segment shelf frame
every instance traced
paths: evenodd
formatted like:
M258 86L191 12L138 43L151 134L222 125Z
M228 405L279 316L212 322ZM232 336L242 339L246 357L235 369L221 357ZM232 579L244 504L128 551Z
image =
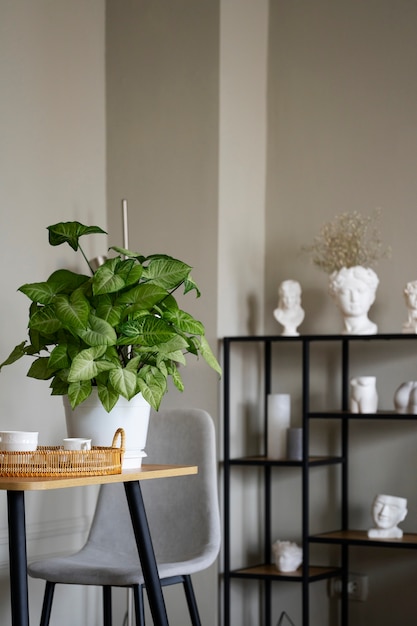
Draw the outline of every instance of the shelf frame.
M383 540L369 539L365 531L349 531L349 475L348 458L349 424L351 420L417 420L417 415L399 414L394 411L379 411L374 414L354 414L349 411L349 380L350 346L357 342L412 341L417 340L417 334L386 333L374 335L309 334L292 337L277 335L224 337L223 342L224 351L223 374L224 428L223 432L224 520L224 606L224 626L230 626L230 584L232 578L252 578L265 581L264 616L265 626L271 626L271 582L283 580L302 583L302 626L309 626L309 584L319 579L340 576L342 580L341 613L341 626L348 626L349 621L348 584L349 558L349 546L356 545L401 548L417 548L417 535L404 535L402 540ZM268 436L267 423L267 397L272 388L272 345L277 343L302 345L302 399L303 461L270 459L265 455L230 458L230 354L233 344L263 344L264 388L264 449L266 453ZM264 471L265 527L264 564L234 570L230 570L231 522L230 499L231 468L238 467L259 467ZM273 470L280 467L299 468L302 473L302 529L303 567L296 573L283 575L270 563L271 525L271 477ZM341 530L313 535L309 534L309 474L311 467L339 465L341 469ZM310 346L319 343L337 343L341 348L341 408L329 411L310 411ZM341 425L341 454L337 456L309 456L310 420L339 420ZM340 545L340 566L317 567L309 563L309 546L318 543Z

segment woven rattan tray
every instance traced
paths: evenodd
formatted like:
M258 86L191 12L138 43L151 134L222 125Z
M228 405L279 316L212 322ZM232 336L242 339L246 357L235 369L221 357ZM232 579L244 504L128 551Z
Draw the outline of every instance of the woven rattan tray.
M39 445L36 451L24 452L10 452L0 451L0 476L7 477L48 477L69 476L73 477L82 476L118 474L122 472L122 462L125 445L125 431L120 428L115 433L111 447L102 447L94 446L89 450L65 450L60 446L48 447ZM120 437L120 448L116 445Z

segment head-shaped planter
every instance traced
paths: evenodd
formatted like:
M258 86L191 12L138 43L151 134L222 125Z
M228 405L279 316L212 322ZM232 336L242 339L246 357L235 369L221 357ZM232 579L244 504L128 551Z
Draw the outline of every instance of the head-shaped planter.
M296 543L288 541L281 541L277 540L272 546L274 556L277 569L282 572L295 572L302 562L302 548L297 545Z
M359 266L343 268L331 274L329 280L329 291L341 311L344 322L343 334L377 334L377 325L369 320L368 315L368 311L374 302L379 280L376 274L372 269Z
M382 494L378 494L374 499L372 507L372 516L374 521L375 527L368 531L369 538L400 538L404 535L402 529L398 528L398 524L404 520L408 512L407 507L407 499L405 498Z

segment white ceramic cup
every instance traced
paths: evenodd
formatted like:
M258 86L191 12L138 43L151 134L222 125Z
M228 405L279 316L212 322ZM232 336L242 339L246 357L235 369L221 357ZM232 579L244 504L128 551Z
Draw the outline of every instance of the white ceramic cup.
M38 441L38 432L20 431L0 431L0 450L9 452L18 451L33 451L37 449Z
M91 450L91 439L81 438L63 438L63 445L65 450Z

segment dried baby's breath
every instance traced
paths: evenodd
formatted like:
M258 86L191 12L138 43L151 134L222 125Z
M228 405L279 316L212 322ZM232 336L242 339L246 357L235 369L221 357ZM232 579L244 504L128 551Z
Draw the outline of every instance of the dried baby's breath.
M376 265L379 259L389 257L391 253L391 248L382 244L378 224L381 214L381 209L375 209L371 215L363 216L358 212L343 213L335 217L333 221L322 224L319 235L314 238L312 245L303 249L310 253L313 264L322 270L329 274L344 267L352 267L360 265L366 267L372 267Z

